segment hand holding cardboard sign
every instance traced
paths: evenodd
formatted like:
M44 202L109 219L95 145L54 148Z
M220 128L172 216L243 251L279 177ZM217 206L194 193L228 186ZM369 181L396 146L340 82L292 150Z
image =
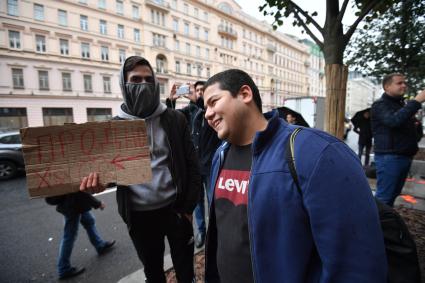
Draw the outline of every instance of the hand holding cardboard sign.
M106 189L106 185L99 183L99 176L97 172L91 172L88 176L84 177L83 178L80 185L80 191L82 191L87 192L92 194L96 193L100 193Z

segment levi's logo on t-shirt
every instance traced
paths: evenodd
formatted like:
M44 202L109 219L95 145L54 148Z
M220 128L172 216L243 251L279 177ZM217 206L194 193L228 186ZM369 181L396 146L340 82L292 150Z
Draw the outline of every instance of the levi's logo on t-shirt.
M215 200L223 199L227 199L231 201L235 206L242 204L247 206L248 196L248 189L249 183L250 171L231 170L227 169L222 169L216 183L215 192Z

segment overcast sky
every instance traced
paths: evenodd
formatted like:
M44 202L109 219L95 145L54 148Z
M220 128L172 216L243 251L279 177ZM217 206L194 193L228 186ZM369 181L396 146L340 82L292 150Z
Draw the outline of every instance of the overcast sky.
M263 0L235 0L242 8L244 12L260 20L265 20L272 24L273 20L272 16L264 17L258 8L266 2ZM317 11L319 15L315 18L319 25L323 26L325 18L325 0L295 0L295 3L299 5L302 9L306 9L308 12L312 12ZM279 29L279 31L297 36L301 38L309 37L305 33L301 34L302 28L298 27L293 27L292 25L293 19L284 19L284 24ZM354 12L351 8L349 3L349 5L343 19L343 24L350 25L354 22L355 18ZM316 35L319 36L319 34L315 32ZM340 1L340 4L344 1Z

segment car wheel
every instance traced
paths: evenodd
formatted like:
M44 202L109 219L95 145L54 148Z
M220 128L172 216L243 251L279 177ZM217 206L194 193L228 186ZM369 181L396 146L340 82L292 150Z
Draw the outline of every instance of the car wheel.
M0 160L0 180L6 180L15 177L17 173L17 169L16 165L12 162L4 160Z

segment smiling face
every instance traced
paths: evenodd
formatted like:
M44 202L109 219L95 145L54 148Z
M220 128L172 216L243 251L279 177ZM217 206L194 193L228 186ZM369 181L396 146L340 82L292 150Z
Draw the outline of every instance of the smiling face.
M212 85L207 87L204 92L204 103L206 110L205 117L212 128L216 131L219 138L236 144L243 131L243 126L241 125L245 103L243 101L242 96L238 94L236 97L233 97L229 91L220 89L218 82Z

